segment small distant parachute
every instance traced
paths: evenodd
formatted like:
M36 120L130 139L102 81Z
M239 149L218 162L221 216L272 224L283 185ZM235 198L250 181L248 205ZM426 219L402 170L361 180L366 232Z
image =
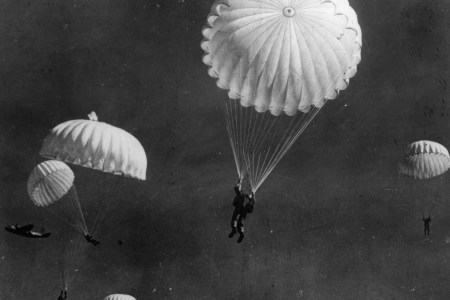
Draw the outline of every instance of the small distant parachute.
M104 298L104 300L135 300L137 299L133 297L128 295L122 294L113 294Z
M423 140L412 143L406 147L403 159L399 166L399 173L410 180L409 189L415 200L415 205L421 210L423 215L430 215L435 206L439 206L443 209L447 206L442 203L438 196L439 187L442 185L442 175L447 172L450 166L450 156L448 150L442 145L436 142Z
M65 195L66 195L73 186L75 177L72 171L65 163L51 159L50 161L46 161L36 166L30 174L27 185L28 193L35 205L45 207L50 205L61 199Z
M121 129L103 122L99 122L94 111L89 116L90 120L74 120L65 122L57 126L51 130L50 134L46 137L40 152L40 155L46 158L59 160L89 168L124 176L142 180L146 180L147 158L145 152L140 142L133 136L127 132Z
M70 225L83 234L87 234L88 230L84 218L75 188L74 181L75 176L72 171L64 162L53 160L49 160L38 164L31 172L28 179L27 186L29 197L36 206L44 207L54 214L56 217Z
M407 146L404 158L399 167L400 173L418 180L429 179L444 174L450 167L450 156L448 150L441 144L431 141L418 141Z

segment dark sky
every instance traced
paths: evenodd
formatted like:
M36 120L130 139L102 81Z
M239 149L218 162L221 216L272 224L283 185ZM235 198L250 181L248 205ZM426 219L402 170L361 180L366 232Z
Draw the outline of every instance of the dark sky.
M113 1L2 0L0 6L0 217L8 222L44 226L54 234L47 240L28 240L4 232L0 233L0 299L56 299L58 295L60 247L74 232L46 211L33 206L27 195L26 183L30 170L42 160L38 153L48 130L66 120L85 118L93 109L101 120L127 130L142 142L148 157L148 181L142 182L113 176L74 166L77 189L88 223L92 223L99 208L106 202L108 209L96 236L102 243L99 247L87 247L86 256L69 290L69 299L101 299L111 293L127 293L141 299L446 299L450 293L450 211L448 207L449 179L444 177L432 192L435 200L431 237L424 240L420 208L411 205L428 198L429 188L398 177L396 166L406 145L416 140L430 139L449 147L450 114L447 79L450 75L450 2L446 0L369 0L349 1L358 15L363 34L362 60L356 76L336 100L326 105L258 192L255 210L246 223L246 238L241 245L227 238L232 210L233 186L237 177L226 133L222 107L227 93L218 89L201 61L201 30L212 0Z

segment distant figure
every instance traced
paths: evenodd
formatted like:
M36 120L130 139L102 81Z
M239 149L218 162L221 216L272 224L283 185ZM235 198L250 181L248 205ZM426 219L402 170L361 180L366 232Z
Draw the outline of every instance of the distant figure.
M123 241L122 240L118 240L117 243L120 247L121 246L123 245Z
M240 244L244 238L244 231L243 220L245 220L247 215L253 212L254 204L255 204L254 193L251 193L251 195L247 195L242 192L241 185L241 178L238 182L234 188L236 195L233 202L235 209L232 216L231 224L232 230L230 234L229 233L229 238L231 238L237 233L239 233L239 237L237 241ZM244 205L246 197L250 201Z
M35 227L31 224L23 226L20 226L16 224L17 225L10 225L6 227L5 226L5 230L11 233L30 238L45 238L49 237L52 233L45 233L45 229L43 227L41 231L42 232L36 232L31 230Z
M428 235L429 237L430 233L430 229L431 217L431 213L428 218L425 218L423 214L424 230L424 235Z
M84 236L88 243L92 243L95 246L99 244L100 242L94 239L93 236L87 233Z
M61 290L61 292L58 298L56 299L59 300L66 300L67 298L67 290L65 289L63 290Z

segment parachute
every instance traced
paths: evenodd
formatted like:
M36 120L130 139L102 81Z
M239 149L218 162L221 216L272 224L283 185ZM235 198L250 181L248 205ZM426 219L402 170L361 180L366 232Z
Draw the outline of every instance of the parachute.
M74 181L75 176L72 171L64 162L53 160L49 160L38 164L31 172L28 179L27 186L29 197L36 206L45 207L58 218L83 234L87 234L88 230L84 218L75 188Z
M87 168L141 180L146 180L147 159L144 149L138 140L129 133L121 129L99 121L94 111L89 115L89 120L74 120L65 122L54 127L45 139L40 152L41 156L81 166ZM87 243L81 236L70 240L65 248L61 266L61 288L67 290L77 274L86 248ZM102 219L106 216L111 197L106 197L92 201L98 208L98 212L93 223L90 228L95 232ZM111 193L115 193L115 189L110 189ZM121 184L116 182L115 186ZM86 228L85 237L87 232Z
M137 299L133 297L128 295L120 294L112 294L114 295L110 295L104 298L104 300L135 300Z
M74 183L75 176L71 169L63 162L55 160L49 160L38 164L32 171L29 176L27 185L29 197L36 206L43 207L50 211L55 217L71 226L84 235L89 234ZM82 258L82 254L87 244L83 240L84 238L78 235L77 243L69 242L69 246L65 252L64 262L61 268L61 288L66 290L76 275L76 270Z
M442 145L438 143L430 141L419 141L408 145L405 154L403 161L399 166L401 174L420 180L432 178L443 174L450 168L450 156L448 150Z
M205 52L203 62L209 66L209 75L217 79L218 88L228 90L228 100L225 105L227 129L239 177L248 176L253 193L257 190L282 158L327 101L336 98L339 92L347 87L350 79L356 74L357 66L361 59L361 31L356 14L349 4L347 0L282 0L278 1L256 0L251 1L231 0L218 0L213 4L205 27L202 32L204 37L201 46Z
M67 242L63 244L61 258L60 256L58 260L60 268L60 284L61 290L69 290L70 287L73 281L80 270L80 266L85 258L85 250L89 245L82 236L76 235L67 240Z
M416 199L416 205L421 209L423 214L429 215L434 206L439 204L437 197L433 194L437 192L439 186L442 182L442 176L450 167L450 156L448 150L441 144L431 141L417 141L407 146L405 152L403 160L399 165L399 173L409 178L415 179L411 188Z
M74 120L65 122L52 129L50 133L46 138L40 151L40 155L46 158L59 160L89 168L124 176L142 180L146 179L147 160L145 152L139 141L133 136L127 132L121 129L99 121L94 111L89 116L90 120Z

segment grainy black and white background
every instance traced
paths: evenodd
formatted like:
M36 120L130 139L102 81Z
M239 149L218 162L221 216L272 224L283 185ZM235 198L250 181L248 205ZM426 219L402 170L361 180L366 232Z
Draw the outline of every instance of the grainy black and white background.
M73 232L46 211L33 206L27 195L26 182L30 170L41 161L38 152L49 129L66 120L85 118L94 109L100 120L127 130L142 142L149 160L147 181L117 180L100 172L74 167L78 193L88 223L93 221L99 203L108 201L108 210L96 236L103 243L97 247L90 247L69 290L69 299L101 299L111 293L128 293L139 299L447 299L450 292L450 189L450 178L446 177L436 193L441 208L435 211L430 239L423 239L421 212L408 205L421 195L412 191L410 182L399 178L396 167L406 145L419 139L430 139L450 147L450 101L447 81L450 76L450 2L446 0L353 0L349 2L357 13L363 34L362 60L356 76L335 101L328 103L258 192L255 210L247 221L245 241L240 245L227 237L232 209L233 187L237 176L225 128L222 104L226 96L207 74L207 67L202 63L201 30L212 0L95 0L0 0L0 217L13 223L43 225L54 234L48 240L29 240L0 231L0 299L56 299L59 293L59 266L61 238Z

